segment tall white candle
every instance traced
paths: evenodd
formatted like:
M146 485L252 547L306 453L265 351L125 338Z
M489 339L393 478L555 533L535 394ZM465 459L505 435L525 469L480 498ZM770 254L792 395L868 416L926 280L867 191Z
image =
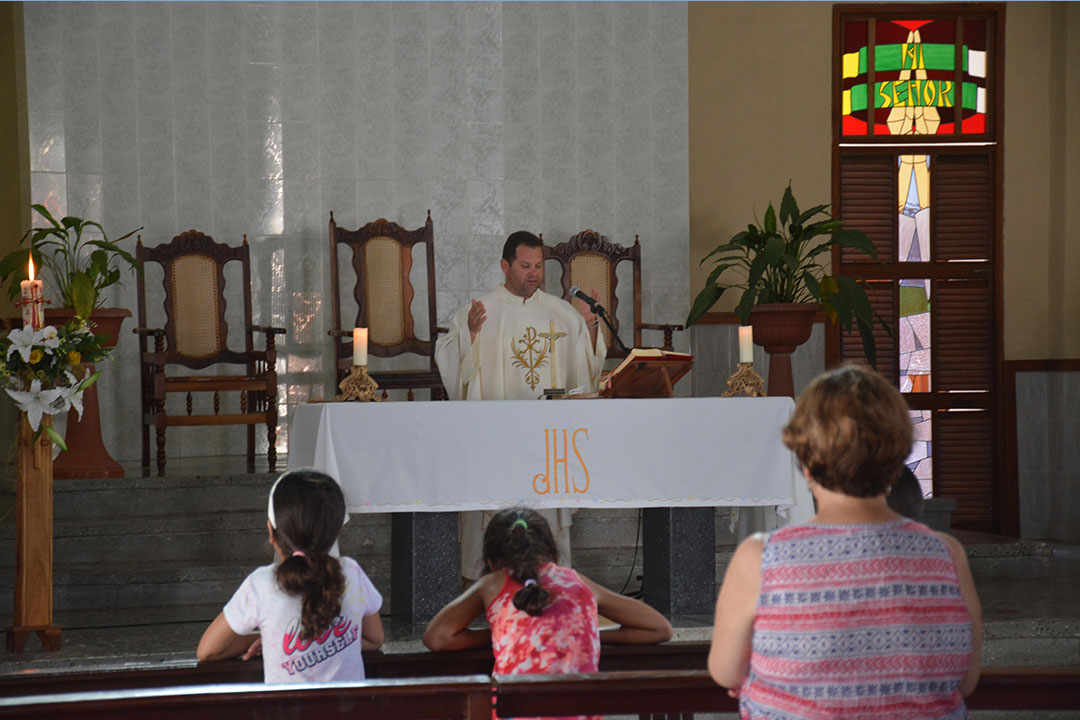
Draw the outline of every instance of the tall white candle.
M24 328L28 326L35 330L41 329L44 325L43 304L43 281L35 278L35 269L31 255L28 266L28 280L20 281L22 315Z
M359 366L367 366L368 344L368 328L359 328L354 328L353 335L353 364Z
M739 363L753 363L753 345L752 326L747 325L738 327L739 347Z

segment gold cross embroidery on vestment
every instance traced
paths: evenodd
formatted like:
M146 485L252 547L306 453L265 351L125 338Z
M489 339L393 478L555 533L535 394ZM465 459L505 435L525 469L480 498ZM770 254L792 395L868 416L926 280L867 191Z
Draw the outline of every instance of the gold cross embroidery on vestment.
M557 356L555 352L555 340L561 337L564 337L568 334L564 332L557 332L555 328L555 323L552 319L549 326L550 330L546 333L538 333L538 336L548 340L547 348L551 358L551 388L557 388L559 383L557 372Z
M540 381L538 370L547 362L549 343L544 342L535 329L531 326L526 328L522 338L510 341L510 350L513 357L512 365L521 368L525 371L525 381L529 386L531 390L535 390Z

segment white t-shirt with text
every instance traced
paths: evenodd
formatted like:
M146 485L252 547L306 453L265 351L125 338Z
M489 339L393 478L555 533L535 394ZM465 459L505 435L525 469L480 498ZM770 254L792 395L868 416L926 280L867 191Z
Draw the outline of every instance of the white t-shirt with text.
M340 614L327 630L311 640L300 641L302 598L285 593L276 582L274 575L275 565L259 567L247 577L224 608L225 619L233 632L243 635L259 632L262 640L265 683L290 683L359 681L365 678L361 647L362 618L380 612L382 597L358 563L350 557L339 557L346 581Z

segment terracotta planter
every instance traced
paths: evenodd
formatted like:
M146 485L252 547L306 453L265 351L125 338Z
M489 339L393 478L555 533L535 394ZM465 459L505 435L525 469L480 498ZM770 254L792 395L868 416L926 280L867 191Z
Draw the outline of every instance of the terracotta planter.
M62 479L75 478L118 478L124 475L123 469L109 454L102 443L97 386L97 382L83 393L83 414L81 420L74 408L68 412L65 440L68 450L59 454L53 464L53 477ZM110 349L116 345L123 320L131 315L131 311L125 308L99 308L91 314L90 323L95 333L109 335L103 344ZM45 310L46 324L61 325L66 323L75 315L72 309ZM94 373L94 365L88 364L89 373Z
M754 343L762 347L770 356L767 391L770 396L794 396L794 390L790 355L811 337L814 319L820 308L818 304L796 303L775 303L755 306L750 313L749 320L753 328Z

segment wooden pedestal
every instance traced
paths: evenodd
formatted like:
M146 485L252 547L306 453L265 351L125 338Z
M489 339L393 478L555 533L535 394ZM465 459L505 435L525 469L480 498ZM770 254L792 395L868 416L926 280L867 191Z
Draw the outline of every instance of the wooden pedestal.
M18 445L18 469L16 495L16 557L13 625L7 629L7 651L20 652L30 635L35 632L41 639L44 649L59 650L61 645L61 628L53 623L52 561L53 511L52 442L44 431L36 440L26 417L23 413L19 422ZM43 416L42 425L51 424L51 417Z

